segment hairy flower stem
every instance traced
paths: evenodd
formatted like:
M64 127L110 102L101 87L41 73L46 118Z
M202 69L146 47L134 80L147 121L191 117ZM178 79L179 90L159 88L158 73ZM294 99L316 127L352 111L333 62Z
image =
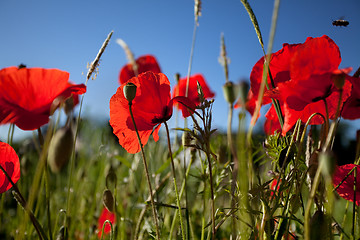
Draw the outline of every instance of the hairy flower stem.
M12 145L13 138L15 126L14 124L10 124L8 134L7 143L10 145Z
M159 228L158 219L155 207L155 205L153 197L153 193L151 184L150 177L146 160L145 152L144 151L138 131L132 111L132 103L133 102L129 101L129 108L130 114L135 130L141 149L142 156L144 167L146 174L149 190L150 199L152 207L152 211L155 224L156 228L156 236L158 240L160 240L160 235Z
M13 182L11 178L3 167L0 164L0 169L11 184L13 188L13 193L15 198L19 204L23 207L25 211L29 216L32 223L39 237L39 239L42 239L47 240L48 239L42 227L34 215L29 209L27 206L26 202L19 189L15 183Z
M306 206L304 220L304 238L305 240L309 240L311 239L310 232L310 213L313 201L320 181L321 173L321 168L322 168L324 163L321 161L315 175L313 184L312 185L310 194L309 199Z
M352 231L351 229L352 235L352 239L355 239L355 233L356 217L356 199L357 201L356 197L357 193L356 195L357 189L357 168L355 165L354 176L354 183L353 188L354 192L353 203L353 214L352 218L353 216L352 223Z
M44 170L45 188L45 192L46 210L48 227L49 235L50 240L54 239L52 237L51 221L50 204L50 189L49 180L48 167L47 160L45 163ZM38 128L38 136L41 150L43 148L44 142L44 138L42 133L41 128Z
M183 224L181 209L179 193L177 188L176 175L174 162L172 154L170 139L170 136L168 126L166 122L164 122L165 128L166 128L167 138L169 153L171 161L171 165L173 177L175 191L177 203L178 209L179 218L181 230L182 235L182 239L184 240L186 236Z
M214 196L213 181L212 166L210 152L210 144L211 143L207 142L206 151L206 156L208 161L209 167L209 176L210 184L211 202L211 210L212 228L212 239L215 239L216 230L215 225L215 209Z
M181 199L183 195L186 191L186 180L188 176L193 162L195 158L192 154L190 161L187 167L185 174L184 179L182 183L179 195L180 200ZM172 239L172 233L175 226L176 218L174 218L171 227L169 237L169 239ZM178 211L178 207L175 211L175 215L177 215L179 210ZM190 238L190 234L188 234L188 238ZM187 205L184 207L187 208Z
M228 145L232 155L233 159L233 163L234 163L232 171L231 194L232 198L231 203L231 207L233 210L236 206L235 191L237 180L239 165L236 149L233 142L232 135L232 128L233 108L234 110L233 104L229 103L228 123L227 130L227 137ZM236 223L235 214L232 219L232 236L234 240L236 237Z

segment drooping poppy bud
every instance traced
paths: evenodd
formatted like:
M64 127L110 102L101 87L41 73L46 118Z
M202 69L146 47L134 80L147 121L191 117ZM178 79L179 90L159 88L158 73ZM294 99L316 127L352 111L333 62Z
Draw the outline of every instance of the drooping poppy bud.
M244 81L242 81L239 83L239 87L240 91L239 91L241 103L244 107L245 106L245 102L246 103L249 90L249 86L248 82Z
M114 198L112 193L109 189L105 189L103 193L103 202L104 206L109 210L107 211L113 212L114 210Z
M335 74L332 76L333 82L334 80L334 84L338 89L342 89L345 83L346 75L346 74L342 72L340 73Z
M223 92L225 99L228 103L233 104L235 101L237 97L236 90L235 91L236 87L233 83L234 82L226 82L223 86Z
M123 90L125 98L130 102L134 99L136 95L136 91L137 87L134 83L128 82L125 86Z
M57 173L58 173L69 160L70 159L73 148L74 139L72 130L68 127L64 127L57 130L57 131L52 138L49 147L48 159L48 163L52 172Z

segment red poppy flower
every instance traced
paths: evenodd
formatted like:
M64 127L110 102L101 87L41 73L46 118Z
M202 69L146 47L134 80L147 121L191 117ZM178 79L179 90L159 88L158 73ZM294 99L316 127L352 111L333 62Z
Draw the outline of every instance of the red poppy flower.
M204 77L200 74L195 74L189 78L188 97L191 101L197 105L200 104L200 101L198 93L197 83L198 81L202 89L205 99L213 98L215 95L210 89L206 82ZM173 97L180 96L185 96L186 94L186 90L187 78L182 78L174 88L173 91ZM179 109L184 110L184 106L180 104L178 107Z
M281 132L281 126L276 113L274 106L271 106L271 107L268 111L265 116L266 118L264 125L264 130L266 135L271 135L275 133L277 130L277 132Z
M116 218L115 214L109 211L104 207L98 220L98 238L101 238L103 226L105 221L108 220L113 224L116 222ZM111 228L109 224L107 222L104 229L104 234L109 234L111 230Z
M37 129L48 122L51 111L51 107L55 99L65 99L69 97L73 94L85 94L86 88L84 84L76 85L68 83L69 73L56 69L30 68L24 68L10 67L0 70L0 124L13 123L23 130L32 130Z
M20 176L20 164L19 159L15 151L11 146L6 143L0 142L0 164L1 166L6 172L10 177L13 182L15 183L19 180ZM3 171L0 170L0 193L2 193L8 190L12 187L12 185L3 172Z
M167 77L161 73L145 72L136 77L134 77L128 81L136 85L137 87L136 95L132 103L132 110L135 122L143 145L146 144L151 134L156 142L159 139L158 132L162 123L170 119L173 109L173 102L177 102L185 105L192 109L195 109L195 105L187 98L179 96L171 99L170 92L170 83ZM125 97L123 92L124 84L117 89L117 91L110 100L110 125L112 126L114 134L118 137L120 145L124 147L129 153L136 153L140 151L140 148L133 123L130 115L128 101ZM190 116L190 111L187 109L183 109L183 116L185 117Z
M336 167L335 172L333 178L333 183L334 187L337 187L342 181L342 183L336 190L341 197L349 201L353 202L354 198L354 171L350 173L351 170L355 167L357 167L357 176L360 176L360 165L350 164L340 166ZM357 179L356 188L356 205L360 206L360 181L358 180Z
M124 66L121 70L119 76L119 83L121 84L125 83L130 79L138 74L148 71L151 71L155 73L160 73L161 71L160 67L155 57L151 55L145 55L140 57L136 60L137 70L137 74L135 74L132 64L130 63Z
M350 97L346 101L342 110L342 114L341 114L344 119L348 119L352 120L360 118L360 78L350 77L348 77L348 78L352 84L352 89Z
M326 118L326 107L328 110L329 116L332 120L335 116L337 105L339 101L340 91L334 84L333 77L339 73L338 67L341 61L340 52L337 45L328 37L325 35L319 38L308 38L304 44L284 44L282 49L271 56L270 69L276 88L265 92L263 100L263 104L270 103L272 97L279 100L284 110L284 124L282 132L284 134L291 129L299 118L305 123L313 113L322 113ZM258 96L259 88L262 78L264 57L255 64L250 77L251 83L251 96L247 105L248 110L252 115L256 104ZM342 105L350 95L351 87L351 83L347 79L343 88L341 103ZM319 116L315 116L309 124L323 124L323 119ZM342 71L348 74L349 68ZM271 85L269 80L269 87Z

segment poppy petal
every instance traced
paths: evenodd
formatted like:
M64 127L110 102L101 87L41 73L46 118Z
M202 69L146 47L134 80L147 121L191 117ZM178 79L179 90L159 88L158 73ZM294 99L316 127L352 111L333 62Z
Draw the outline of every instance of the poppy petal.
M0 142L0 164L1 166L6 172L14 183L16 183L20 178L20 164L19 159L15 151L10 145L6 143ZM8 190L12 187L12 185L2 171L0 171L0 193L2 193Z
M55 99L60 97L65 99L71 96L71 94L81 94L85 92L87 88L82 84L78 85L68 84L69 73L56 69L30 68L25 68L15 69L13 66L8 69L3 69L0 73L0 102L2 109L0 117L0 124L14 123L20 128L24 130L34 130L47 123L49 119L51 105Z
M334 187L337 187L336 191L338 192L339 196L349 201L353 202L354 198L354 172L350 173L350 171L352 171L356 167L357 174L359 177L360 173L360 165L350 164L345 164L347 165L343 165L336 167L335 172L333 176L333 183ZM356 205L360 206L360 181L357 181L356 186L357 191L355 192L356 196Z
M136 62L138 69L138 74L148 71L151 71L155 73L160 73L161 71L160 67L155 57L151 55L146 55L139 57L136 61ZM126 83L127 81L136 76L134 72L133 67L131 64L126 64L121 70L119 76L119 83L122 84Z
M116 223L116 215L113 213L109 211L104 207L102 211L98 220L98 236L99 240L101 238L103 226L105 221L107 220L114 224ZM110 226L107 222L104 228L104 234L102 235L109 234L111 230L111 228Z
M214 97L215 93L211 91L211 90L202 74L197 74L190 76L189 81L188 93L187 96L196 106L200 104L200 101L198 91L197 83L199 83L202 89L204 96L205 99L209 99ZM186 96L186 92L187 78L183 78L179 80L178 84L174 87L172 96L174 97L179 96ZM181 109L184 115L185 112L188 117L186 108L180 104L175 105L180 109Z

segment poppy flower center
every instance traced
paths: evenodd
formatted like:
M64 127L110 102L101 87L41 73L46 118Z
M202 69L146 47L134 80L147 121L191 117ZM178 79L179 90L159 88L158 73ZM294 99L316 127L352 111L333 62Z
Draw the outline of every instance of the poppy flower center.
M325 90L323 95L312 99L312 102L316 102L322 100L324 100L331 95L332 91L332 87L334 86L331 85L329 86L328 86L326 90Z

